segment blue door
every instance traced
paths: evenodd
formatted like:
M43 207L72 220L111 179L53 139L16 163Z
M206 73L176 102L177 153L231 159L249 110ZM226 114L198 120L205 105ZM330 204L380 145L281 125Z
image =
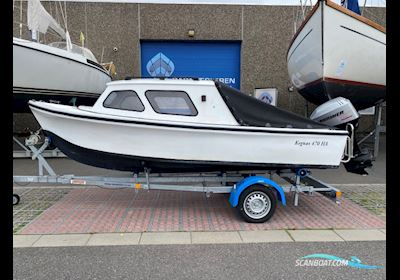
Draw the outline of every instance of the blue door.
M240 42L222 42L218 41L214 42L178 41L141 41L141 73L143 77L196 77L204 79L217 79L224 83L236 88L240 90Z

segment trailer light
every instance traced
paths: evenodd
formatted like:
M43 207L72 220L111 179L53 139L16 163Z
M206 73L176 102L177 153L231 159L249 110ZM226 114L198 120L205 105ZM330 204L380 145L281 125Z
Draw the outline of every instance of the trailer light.
M342 196L342 192L341 191L337 191L336 194L336 198L340 198Z
M71 182L70 183L74 185L86 185L86 180L77 179L73 179L69 181Z

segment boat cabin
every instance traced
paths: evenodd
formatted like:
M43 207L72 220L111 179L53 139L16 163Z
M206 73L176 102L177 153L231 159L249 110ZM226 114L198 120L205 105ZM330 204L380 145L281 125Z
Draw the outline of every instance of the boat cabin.
M285 128L326 129L327 127L311 120L268 104L219 82L207 80L177 79L131 79L133 80L114 81L107 84L107 88L92 107L80 106L80 109L106 115L143 119L155 121L219 125L251 126Z
M96 58L92 52L88 49L84 47L79 46L75 44L71 44L72 46L71 52L74 53L81 55L90 60L94 62L98 63L97 59ZM67 50L67 43L63 41L64 42L53 42L49 44L48 45L48 46L55 47L60 49Z

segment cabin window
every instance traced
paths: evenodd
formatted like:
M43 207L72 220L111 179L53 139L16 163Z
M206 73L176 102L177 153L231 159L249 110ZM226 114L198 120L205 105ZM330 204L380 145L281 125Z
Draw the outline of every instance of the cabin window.
M116 109L133 111L137 111L141 112L144 111L144 106L141 101L136 92L128 90L124 90L120 91L114 91L110 93L106 99L103 104L104 107L109 108Z
M192 116L196 116L198 113L190 98L186 92L182 91L147 91L146 96L154 110L158 113L163 114L179 115Z

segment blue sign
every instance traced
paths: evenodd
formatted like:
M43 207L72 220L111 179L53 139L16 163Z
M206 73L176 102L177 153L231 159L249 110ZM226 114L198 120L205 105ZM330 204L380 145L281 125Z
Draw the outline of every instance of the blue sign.
M273 97L267 92L263 92L259 98L262 101L268 104L271 104L273 101Z
M175 67L173 62L166 56L162 53L161 52L157 54L150 60L149 61L146 66L147 72L153 77L170 77L174 71Z
M144 77L197 77L201 79L217 79L226 84L240 90L240 42L223 42L173 41L141 41L141 75Z

